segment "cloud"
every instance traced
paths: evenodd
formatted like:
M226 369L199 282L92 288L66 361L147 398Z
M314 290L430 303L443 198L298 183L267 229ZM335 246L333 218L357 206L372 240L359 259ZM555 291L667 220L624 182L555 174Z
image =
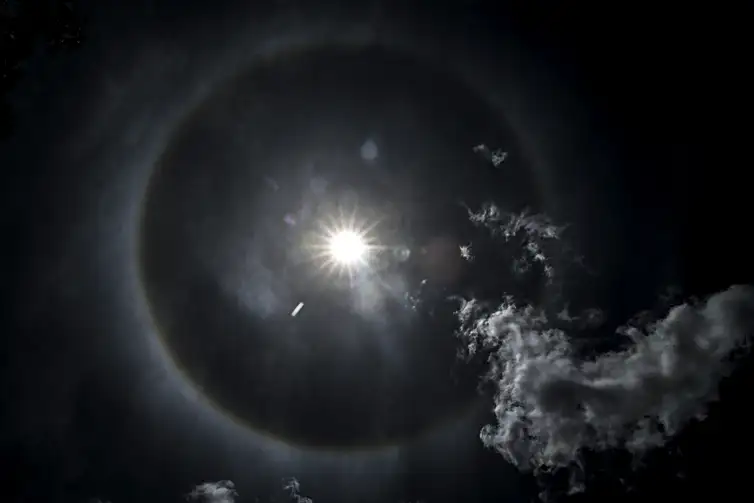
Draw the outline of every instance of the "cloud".
M300 485L299 481L295 478L291 478L285 480L283 484L283 490L288 492L291 500L297 503L313 503L312 499L301 495L300 490Z
M473 152L482 156L486 160L491 163L494 167L498 167L505 162L508 156L508 152L502 149L496 149L492 150L486 144L480 144L473 147L472 150Z
M564 330L553 328L545 314L531 306L517 306L510 297L493 313L485 315L483 306L473 301L463 303L458 312L462 328L460 334L468 345L469 353L484 350L490 353L490 371L487 377L497 387L493 406L497 422L483 428L479 436L484 444L495 449L519 469L541 473L560 468L576 469L583 451L623 448L638 456L666 442L692 420L704 418L707 404L716 399L719 382L732 370L733 356L748 344L754 313L754 287L734 286L709 297L706 301L681 304L671 309L665 318L653 322L645 320L619 329L617 334L627 342L627 349L605 353L587 360L578 356Z
M222 480L215 482L205 482L197 485L186 495L186 499L190 501L202 503L234 503L239 496L235 488L235 484L229 480ZM296 503L313 503L312 499L301 495L299 481L295 478L284 479L282 487L283 491L287 492L290 499ZM99 499L93 499L90 503L110 503Z
M512 260L512 269L518 275L523 275L539 267L547 278L552 282L555 274L553 259L553 246L557 246L558 252L562 253L567 248L560 240L567 226L560 226L556 224L546 215L542 213L531 213L527 210L517 213L503 211L496 204L486 203L477 212L466 207L469 219L474 225L487 229L493 237L502 239L507 243L514 244L522 253ZM581 258L575 256L574 260L578 262Z
M493 203L486 203L476 212L466 208L471 222L477 225L483 225L495 235L500 235L509 240L521 234L531 237L536 237L544 239L559 239L566 227L557 225L546 215L542 213L531 214L528 210L517 213L505 212Z
M215 482L207 482L199 484L189 493L185 496L189 500L204 503L234 503L238 495L233 482L229 480L222 480Z

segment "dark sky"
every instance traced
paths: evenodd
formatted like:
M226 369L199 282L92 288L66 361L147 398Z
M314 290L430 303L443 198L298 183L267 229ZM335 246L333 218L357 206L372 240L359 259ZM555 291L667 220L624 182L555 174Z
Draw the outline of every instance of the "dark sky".
M392 2L107 1L39 4L34 14L6 1L3 50L20 65L3 81L2 218L4 242L2 392L0 451L5 502L76 502L95 497L118 502L179 501L197 482L232 479L244 501L284 501L279 480L293 476L316 502L452 502L529 501L537 491L532 482L480 444L477 431L490 419L491 400L477 385L483 366L460 364L448 294L474 295L492 299L510 291L546 303L555 295L539 281L516 283L505 256L484 253L490 242L469 223L465 209L491 201L514 213L528 207L569 225L569 239L587 260L589 270L570 279L560 295L577 305L599 304L618 323L651 304L666 286L675 285L686 295L705 296L735 283L751 283L747 138L749 104L740 16L697 7L555 6L550 2ZM685 457L659 453L636 473L617 455L596 460L593 487L573 499L645 497L663 487L687 496L704 489L743 490L752 415L736 401L745 370L725 389L723 405L679 440ZM316 232L316 223L344 209L368 224L394 255L377 262L373 276L352 280L324 271L302 244ZM480 142L507 150L509 159L495 169L471 151ZM454 251L473 240L480 259L467 264ZM377 160L363 159L359 150L368 141L378 146ZM408 298L422 301L414 311L404 308ZM618 479L629 479L636 490L629 494ZM288 315L298 302L305 302L299 317Z

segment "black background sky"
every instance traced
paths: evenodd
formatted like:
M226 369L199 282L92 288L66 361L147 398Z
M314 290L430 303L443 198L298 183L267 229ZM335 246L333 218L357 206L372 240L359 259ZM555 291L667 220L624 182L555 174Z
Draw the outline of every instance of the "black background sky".
M597 273L575 280L567 292L578 303L599 303L618 322L652 303L664 285L678 285L687 295L707 295L735 283L750 283L748 111L745 26L741 14L700 6L568 5L549 2L164 2L5 2L3 44L2 222L4 239L1 469L6 501L176 501L197 482L234 479L244 500L281 498L280 478L296 476L314 501L526 501L537 490L476 439L490 404L474 391L476 369L456 364L451 320L429 316L407 320L388 302L378 317L341 311L342 289L296 257L281 216L293 211L302 220L313 181L326 180L339 195L346 186L364 209L386 217L380 235L427 253L401 268L385 267L410 288L426 277L446 291L497 293L506 289L508 264L454 262L447 250L474 237L458 206L494 199L515 210L528 205L572 225L571 235ZM658 454L636 475L614 458L583 498L642 498L666 491L680 499L702 491L744 491L752 444L744 371L724 391L724 403L679 441L685 456ZM256 432L217 413L165 363L150 315L174 353L216 403L252 420ZM512 154L501 170L493 170L468 155L474 143L504 146ZM260 284L286 305L281 316L260 316ZM382 147L376 166L358 160L359 145L371 137ZM294 325L286 313L302 298L305 302L306 326ZM367 32L401 51L360 48ZM230 277L246 297L232 299L220 278ZM252 265L234 251L247 245L257 254ZM629 493L616 480L628 478L637 490ZM267 59L251 56L264 45ZM536 297L539 285L523 285ZM428 311L441 305L430 296Z

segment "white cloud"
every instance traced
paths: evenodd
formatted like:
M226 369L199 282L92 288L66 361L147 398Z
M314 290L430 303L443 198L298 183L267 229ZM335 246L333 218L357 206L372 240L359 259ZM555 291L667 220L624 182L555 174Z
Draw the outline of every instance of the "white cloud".
M283 490L288 492L289 496L291 500L297 503L313 503L312 499L308 497L302 496L300 492L300 485L299 481L295 478L292 478L284 480L283 485Z
M197 485L186 495L186 499L193 502L204 503L235 503L239 495L236 490L233 482L229 480L222 480L215 482L205 482ZM299 481L295 478L284 479L282 488L288 495L291 501L298 503L313 503L312 499L305 496L301 495ZM104 503L99 499L93 499L90 503Z
M489 378L496 386L494 409L497 421L481 430L481 441L499 452L510 462L522 470L538 472L578 466L581 452L586 449L624 448L638 455L664 443L692 420L704 417L707 403L716 399L719 382L731 371L731 356L748 342L754 314L754 288L734 286L701 302L677 305L661 321L621 328L617 333L628 340L628 349L603 354L591 359L579 359L563 329L552 328L544 314L535 308L517 306L510 297L493 314L483 314L483 306L474 302L465 302L459 311L462 328L461 333L471 353L483 349L491 352Z
M486 228L494 237L501 238L508 243L516 245L522 253L512 260L512 267L514 272L520 275L532 271L537 264L549 281L553 280L555 273L553 262L552 246L557 245L559 254L567 248L560 240L567 227L555 224L548 216L542 213L530 213L527 209L519 213L505 212L493 203L486 203L476 212L467 207L469 220L475 225Z
M486 144L480 144L473 147L472 150L475 153L481 155L485 159L491 163L495 167L499 167L503 163L504 163L508 156L508 152L502 149L496 149L492 150Z
M234 503L238 495L233 482L229 480L222 480L215 482L206 482L198 485L186 496L190 501L194 501L202 503Z

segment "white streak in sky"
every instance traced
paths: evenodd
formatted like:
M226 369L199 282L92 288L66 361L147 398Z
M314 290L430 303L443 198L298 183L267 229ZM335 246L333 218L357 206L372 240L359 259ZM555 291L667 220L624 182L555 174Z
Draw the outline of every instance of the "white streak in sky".
M294 317L301 311L304 305L304 303L303 302L299 302L297 306L295 307L291 313L291 316Z

